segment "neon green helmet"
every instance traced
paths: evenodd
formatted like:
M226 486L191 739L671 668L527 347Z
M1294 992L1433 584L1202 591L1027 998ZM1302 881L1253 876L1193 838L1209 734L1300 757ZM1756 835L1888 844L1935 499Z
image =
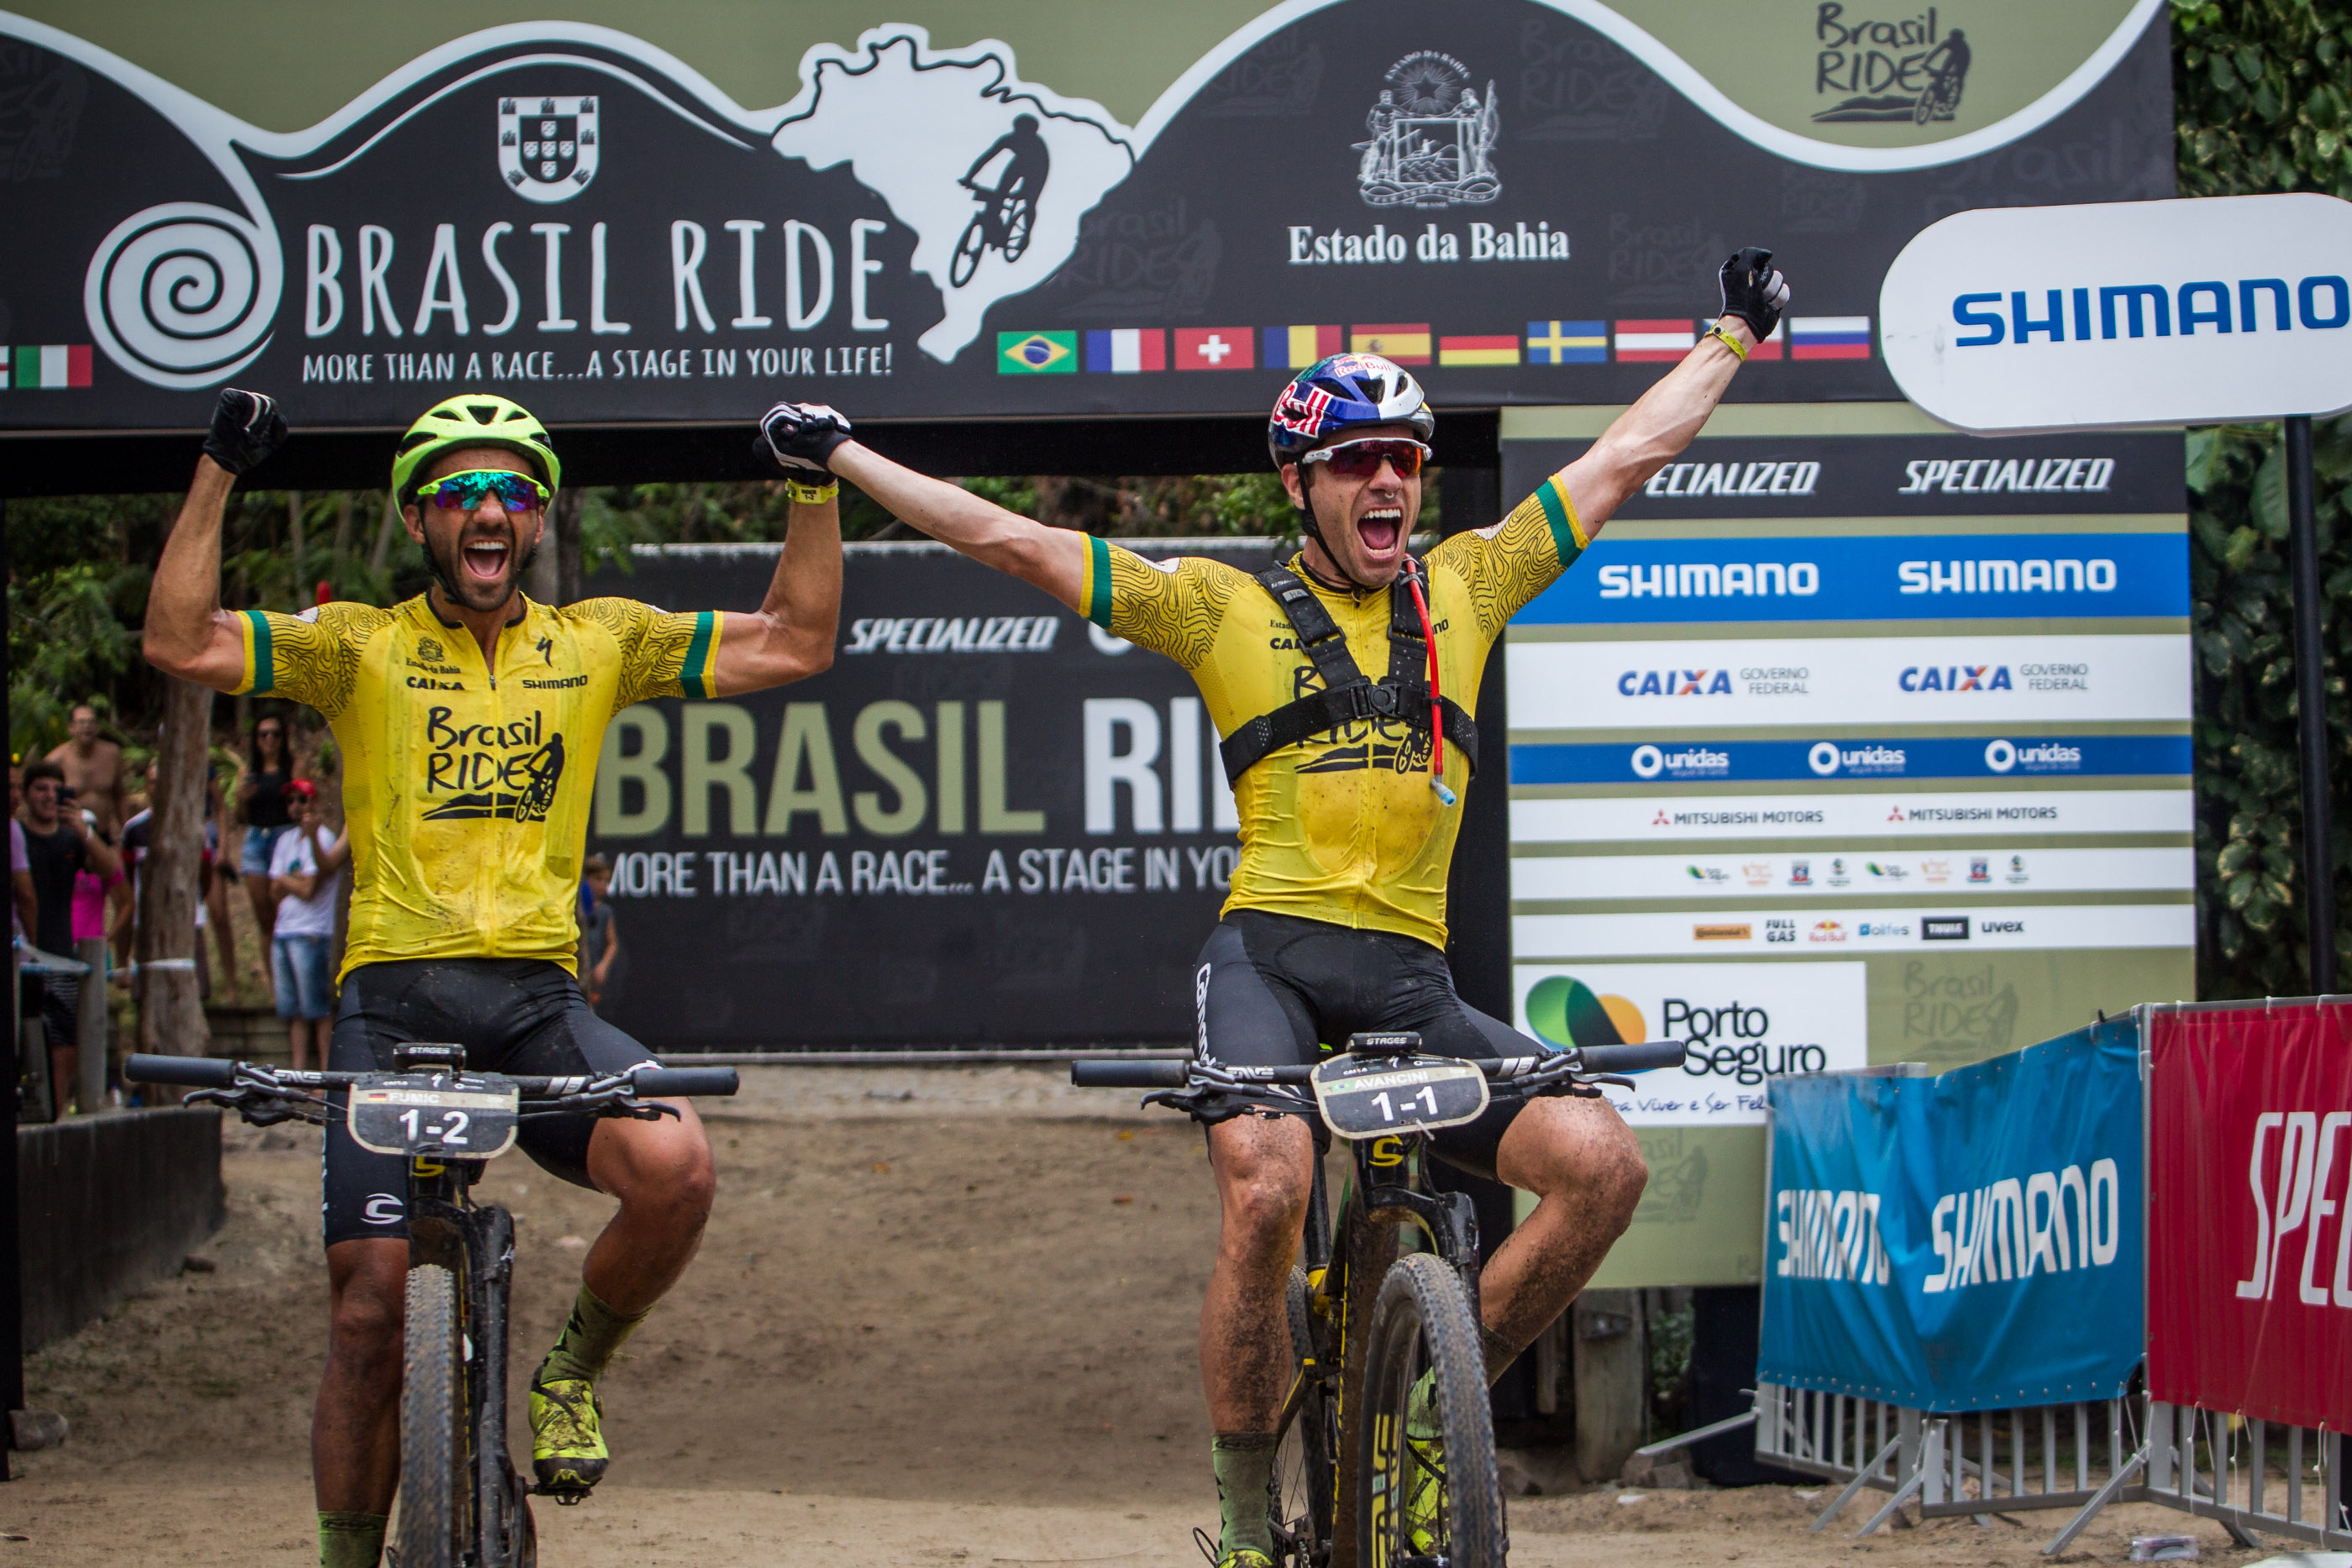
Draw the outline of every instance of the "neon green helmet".
M416 421L402 439L392 467L392 485L399 505L412 502L418 476L439 454L457 448L488 446L509 449L535 462L551 493L560 486L561 464L539 419L510 400L492 394L468 393L446 398Z

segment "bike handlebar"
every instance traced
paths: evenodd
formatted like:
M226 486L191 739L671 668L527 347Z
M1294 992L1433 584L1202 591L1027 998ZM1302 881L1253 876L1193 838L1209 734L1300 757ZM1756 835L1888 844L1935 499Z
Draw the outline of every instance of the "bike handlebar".
M1183 1087L1191 1063L1183 1060L1099 1060L1072 1061L1071 1082L1077 1087L1109 1088L1171 1089Z
M1640 1044L1598 1047L1545 1056L1480 1060L1475 1064L1499 1085L1529 1092L1563 1092L1607 1075L1680 1066L1686 1056L1684 1041L1663 1040ZM1304 1085L1311 1081L1312 1065L1234 1066L1192 1060L1127 1060L1075 1061L1071 1065L1071 1082L1077 1087L1115 1088L1230 1090L1265 1084Z
M1592 1072L1629 1072L1682 1066L1687 1051L1684 1041L1664 1040L1637 1044L1585 1048L1579 1053L1584 1069Z
M121 1075L129 1082L208 1088L228 1088L234 1083L236 1064L232 1061L133 1052L125 1061Z
M230 1060L136 1053L126 1058L122 1075L129 1082L226 1090L238 1087L240 1069L248 1066ZM627 1075L633 1097L732 1096L740 1087L740 1076L734 1068L651 1068ZM290 1070L248 1069L266 1075L268 1087L289 1092L351 1088L365 1080L383 1078L384 1072L295 1071ZM523 1100L565 1097L582 1092L593 1080L578 1077L509 1076Z
M732 1067L698 1067L643 1069L633 1076L639 1097L732 1096L740 1088L740 1073Z

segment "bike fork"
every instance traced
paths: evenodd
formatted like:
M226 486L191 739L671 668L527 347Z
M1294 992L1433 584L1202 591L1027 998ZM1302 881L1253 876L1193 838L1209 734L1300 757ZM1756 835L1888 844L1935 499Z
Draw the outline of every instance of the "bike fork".
M513 1219L504 1209L494 1207L473 1211L466 1230L469 1260L469 1316L474 1334L474 1364L478 1396L475 1443L478 1539L481 1568L506 1568L510 1560L507 1526L516 1490L508 1445L508 1302L514 1252Z

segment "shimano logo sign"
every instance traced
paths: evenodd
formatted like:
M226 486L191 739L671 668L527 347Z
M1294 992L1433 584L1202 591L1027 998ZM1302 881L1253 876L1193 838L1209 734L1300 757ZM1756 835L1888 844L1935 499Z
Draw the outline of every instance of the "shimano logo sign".
M2113 559L2036 559L1907 560L1898 564L1899 593L1906 595L1952 593L2011 593L2073 591L2114 592L2118 583L2117 563Z
M2106 492L2116 464L2110 458L2028 458L2021 459L1913 460L1905 465L1906 483L1895 492L1900 495L1916 495L1937 491L1947 494Z
M1604 600L1650 597L1671 598L1705 598L1736 596L1811 596L1820 591L1820 570L1813 562L1727 563L1665 563L1644 567L1618 564L1602 566L1598 571L1599 597Z
M1884 1286L1892 1282L1891 1260L1879 1229L1881 1195L1865 1191L1825 1189L1783 1189L1775 1194L1775 1235L1782 1251L1775 1265L1777 1277L1839 1281Z
M1706 496L1735 497L1774 496L1805 497L1812 495L1822 467L1817 461L1770 461L1669 464L1643 486L1643 495L1662 498L1692 498Z
M1970 292L1953 298L1952 320L1971 334L1954 337L1953 347L2026 346L2038 339L2053 343L2145 337L2194 336L2200 326L2216 334L2274 331L2336 329L2352 323L2352 286L2341 276L2306 276L2292 287L2280 277L2238 278L2233 288L2221 279L2184 282L2174 287L2152 283L2011 290L2008 294Z
M2036 1173L2025 1179L2005 1178L1971 1191L1943 1195L1931 1214L1930 1239L1943 1269L1920 1283L1924 1293L1939 1293L1975 1284L2029 1279L2036 1270L2052 1273L2111 1265L2120 1249L2120 1179L2116 1161L2105 1157L2092 1163L2087 1177L2080 1166Z

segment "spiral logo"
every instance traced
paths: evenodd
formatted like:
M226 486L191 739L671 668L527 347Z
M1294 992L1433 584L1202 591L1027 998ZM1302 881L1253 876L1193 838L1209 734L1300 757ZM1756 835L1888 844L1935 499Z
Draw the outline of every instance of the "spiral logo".
M150 384L180 391L218 384L250 363L268 343L283 287L283 263L277 235L232 212L200 203L173 203L151 207L119 224L94 253L85 281L85 315L99 344L119 367Z

